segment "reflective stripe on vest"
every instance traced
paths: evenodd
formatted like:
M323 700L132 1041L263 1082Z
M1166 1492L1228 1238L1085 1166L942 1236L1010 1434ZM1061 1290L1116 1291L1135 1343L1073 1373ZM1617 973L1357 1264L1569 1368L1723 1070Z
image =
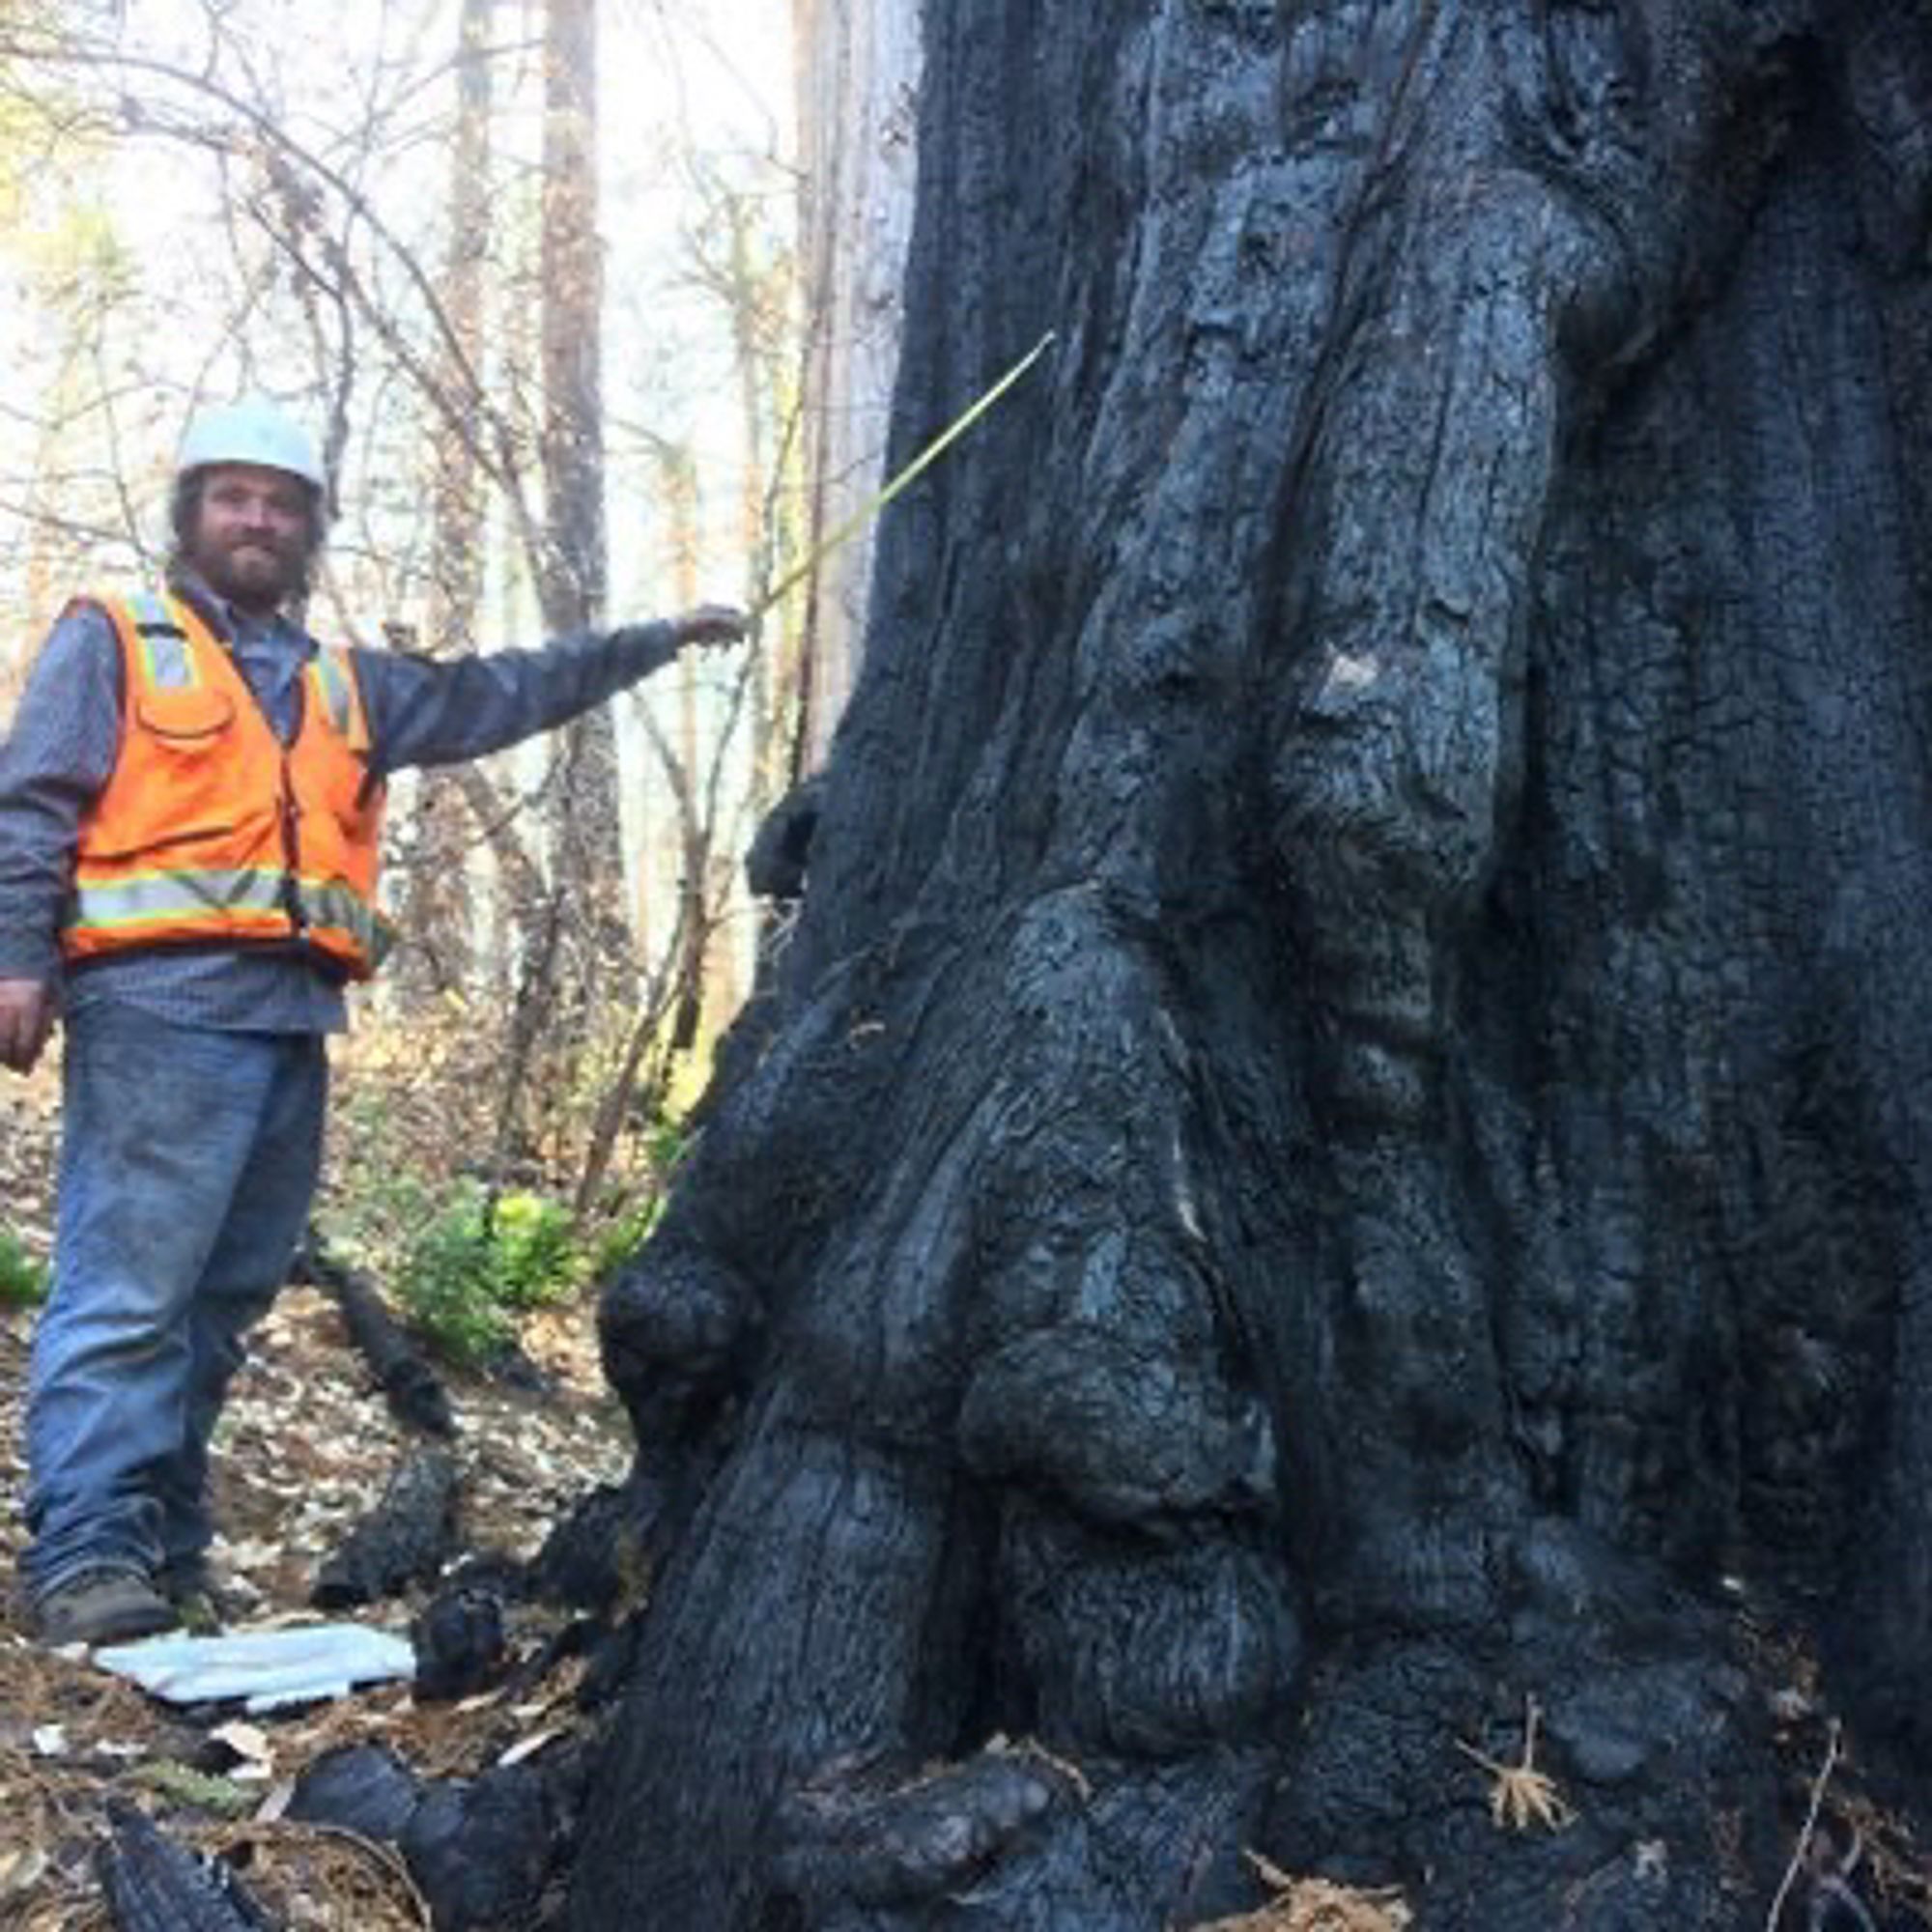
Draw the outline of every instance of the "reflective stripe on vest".
M337 653L324 649L312 662L310 668L313 684L331 724L346 741L352 741L356 720L355 693L350 668Z
M395 945L396 933L393 924L362 902L349 887L297 879L294 887L305 925L312 933L327 930L346 933L373 971L383 963Z
M200 672L183 627L166 599L149 590L131 596L127 602L134 621L149 683L156 690L190 690L200 687Z
M213 869L150 872L105 884L89 884L76 890L75 921L88 926L130 930L191 917L211 907L244 915L251 911L282 920L282 873L276 869L255 868L226 871Z

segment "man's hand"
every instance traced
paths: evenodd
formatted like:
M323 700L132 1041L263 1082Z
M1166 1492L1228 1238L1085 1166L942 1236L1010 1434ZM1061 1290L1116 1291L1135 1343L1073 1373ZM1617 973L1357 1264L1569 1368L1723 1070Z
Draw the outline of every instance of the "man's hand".
M745 612L733 607L715 605L702 605L670 619L679 649L688 644L718 646L738 642L750 629L750 620Z
M51 1032L56 1009L51 987L43 981L27 980L0 980L0 1064L23 1074L31 1070L38 1061Z

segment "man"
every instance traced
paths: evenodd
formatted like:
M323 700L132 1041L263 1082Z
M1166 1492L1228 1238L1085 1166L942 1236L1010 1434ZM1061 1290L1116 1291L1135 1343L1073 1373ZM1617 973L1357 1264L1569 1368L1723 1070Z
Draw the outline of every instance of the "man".
M326 476L307 434L270 405L250 401L201 415L183 445L172 507L175 543L165 592L71 604L42 650L0 756L0 1064L31 1070L60 1009L66 1031L63 1128L52 1291L34 1338L27 1414L29 1544L20 1573L38 1634L52 1644L115 1642L168 1628L206 1586L208 1442L247 1327L267 1310L285 1275L318 1179L327 1075L324 1037L344 1025L343 983L373 972L389 939L374 898L383 781L395 769L470 759L559 724L603 701L693 644L724 644L743 635L744 618L724 607L525 651L439 663L384 651L325 649L293 617L324 536Z

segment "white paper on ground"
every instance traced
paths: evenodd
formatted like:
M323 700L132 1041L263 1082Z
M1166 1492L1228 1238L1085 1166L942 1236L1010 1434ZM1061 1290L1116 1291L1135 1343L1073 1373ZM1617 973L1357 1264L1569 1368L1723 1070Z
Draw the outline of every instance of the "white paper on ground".
M412 1646L404 1637L354 1624L338 1623L201 1636L167 1634L94 1651L94 1662L168 1701L185 1704L243 1699L249 1712L341 1696L358 1684L412 1677L416 1665Z

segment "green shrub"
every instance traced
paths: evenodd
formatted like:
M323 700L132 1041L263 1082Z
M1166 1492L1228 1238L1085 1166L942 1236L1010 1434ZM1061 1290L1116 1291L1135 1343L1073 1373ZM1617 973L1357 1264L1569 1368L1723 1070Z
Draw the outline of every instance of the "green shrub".
M563 1299L584 1279L584 1261L562 1205L531 1193L506 1194L492 1201L481 1185L462 1181L406 1248L396 1277L396 1295L411 1321L441 1352L463 1366L480 1366L515 1340L515 1315Z
M558 1202L531 1193L524 1192L499 1195L489 1217L488 1244L497 1298L505 1306L521 1310L547 1305L568 1297L584 1279L584 1260L577 1242L569 1211Z
M414 1154L406 1124L381 1095L355 1090L338 1110L331 1135L337 1150L330 1183L318 1200L314 1221L326 1246L372 1271L380 1280L392 1281L405 1252L441 1209L444 1187Z
M396 1277L396 1297L413 1326L440 1352L462 1366L477 1367L500 1351L514 1336L514 1324L492 1295L488 1245L479 1218L458 1209L435 1217L407 1248Z
M0 1306L21 1308L39 1305L45 1298L48 1277L47 1265L33 1254L11 1229L0 1225Z

